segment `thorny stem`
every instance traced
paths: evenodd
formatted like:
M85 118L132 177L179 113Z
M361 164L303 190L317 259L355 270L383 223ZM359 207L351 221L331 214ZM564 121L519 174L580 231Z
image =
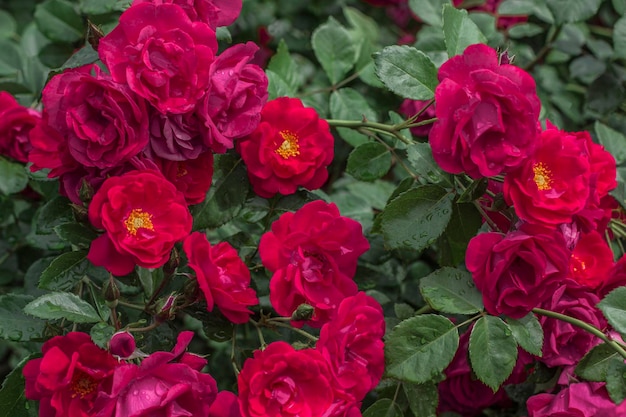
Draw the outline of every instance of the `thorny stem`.
M159 321L154 320L153 323L148 326L144 327L139 327L135 328L131 327L126 328L125 330L129 332L147 332L152 330L158 327L163 323Z
M261 345L261 349L265 349L265 348L267 345L261 330L260 325L259 323L252 319L248 320L255 326Z
M343 127L353 129L365 129L377 132L391 135L397 138L405 144L411 144L414 143L399 132L407 127L404 124L390 125L380 123L365 121L342 120L336 119L327 119L328 125L335 127Z
M361 72L355 72L350 76L339 82L335 85L315 90L309 91L299 96L301 97L305 97L320 93L329 92L335 91L345 85L358 78Z
M237 326L234 326L233 329L232 338L231 349L231 353L230 357L232 366L236 376L238 376L240 372L240 371L237 364L236 357L236 332Z
M297 328L285 323L272 321L268 321L268 324L270 324L273 326L285 328L295 332L305 337L314 342L318 342L318 338L312 335L307 332Z
M626 351L623 346L606 335L599 329L581 320L559 313L539 308L533 308L532 312L536 314L560 320L569 323L586 331L594 335L602 340L614 349L619 354L626 359Z

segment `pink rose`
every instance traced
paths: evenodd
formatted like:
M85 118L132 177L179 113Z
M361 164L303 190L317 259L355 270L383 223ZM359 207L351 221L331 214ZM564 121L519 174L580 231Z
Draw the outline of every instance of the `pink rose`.
M268 97L268 80L263 70L250 62L258 48L253 42L235 45L228 48L217 57L210 67L210 87L204 98L199 104L196 111L203 124L202 127L205 144L215 152L223 153L228 149L233 148L233 140L243 137L251 133L258 125L261 117L260 113Z
M32 147L29 138L29 133L34 126L38 123L41 118L40 113L36 110L24 107L17 102L12 95L4 91L0 91L0 154L8 156L20 162L28 162L28 154Z
M250 271L238 255L235 249L227 242L222 242L211 246L204 233L194 232L183 242L183 248L189 260L189 265L195 273L198 284L204 295L207 305L207 310L211 312L216 304L224 316L233 323L246 323L252 313L247 307L258 304L258 299L254 290L250 286Z
M182 8L174 4L159 4L144 3L133 5L121 15L119 25L100 40L98 51L101 59L109 69L114 80L123 83L128 83L130 89L147 100L162 113L185 113L193 109L200 98L204 95L209 84L209 69L217 51L217 42L214 31L203 22L192 22Z
M242 8L242 0L135 0L131 5L136 5L142 3L165 4L175 4L181 7L192 21L200 21L206 23L214 30L219 26L227 26L231 24L236 20L240 13Z
M572 384L555 394L545 393L534 395L527 400L528 417L618 417L623 416L626 411L626 401L618 406L610 399L604 383L588 382L583 382Z
M570 254L566 247L565 240L560 232L534 228L525 224L521 229L506 234L496 233L482 233L471 239L468 246L466 256L466 267L472 274L476 287L482 292L485 309L492 315L505 314L513 318L521 318L542 302L550 297L568 274Z
M497 52L486 45L478 44L467 47L463 54L451 58L440 67L438 75L440 82L435 91L437 121L430 131L429 138L435 161L447 172L456 174L464 172L473 178L492 176L507 172L517 167L532 155L537 144L537 136L539 132L538 120L540 105L533 78L524 70L509 64L500 65Z
M316 327L320 327L336 315L336 311L343 298L357 294L357 285L352 279L356 270L358 257L369 249L369 244L363 235L361 225L354 220L341 216L335 204L319 200L306 204L295 213L287 212L272 224L271 231L264 234L261 238L259 250L263 265L274 273L270 282L270 301L278 313L284 316L291 316L301 303L314 306L314 314L307 324ZM302 320L293 324L302 325Z

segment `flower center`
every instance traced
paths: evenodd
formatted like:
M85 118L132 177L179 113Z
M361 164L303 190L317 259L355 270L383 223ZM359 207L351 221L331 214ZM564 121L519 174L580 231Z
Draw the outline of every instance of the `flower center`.
M279 132L279 134L283 140L282 144L274 151L284 159L287 159L294 156L298 156L300 154L299 150L298 137L295 133L287 130L283 130Z
M541 163L536 163L533 167L534 177L533 179L537 186L539 190L544 191L551 189L552 180L551 176L552 174L551 170L546 167L546 165L540 162Z
M178 162L177 165L177 172L176 177L179 178L184 176L188 174L188 172L186 168L186 165L182 162Z
M82 399L91 394L96 390L100 382L98 381L86 373L80 370L76 369L73 375L70 385L71 390L73 391L72 398L80 397Z
M143 228L152 231L155 229L151 220L152 219L152 215L146 212L141 209L133 209L128 216L124 222L126 227L131 236L136 236L138 230Z
M575 255L572 255L571 262L571 269L574 274L576 274L584 272L587 268L586 263L579 257Z

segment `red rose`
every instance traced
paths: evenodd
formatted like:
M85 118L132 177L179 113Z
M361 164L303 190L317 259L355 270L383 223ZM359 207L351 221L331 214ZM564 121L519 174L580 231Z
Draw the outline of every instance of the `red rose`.
M133 5L122 14L118 26L100 41L98 51L101 59L109 69L115 82L127 83L132 91L145 98L162 113L184 113L193 109L200 98L204 95L209 83L209 69L217 50L217 41L214 32L203 22L192 22L182 8L174 4L159 4L144 3Z
M553 294L556 289L567 276L570 255L562 234L557 231L535 230L525 224L522 229L504 235L500 233L484 233L472 238L468 246L466 256L466 267L472 274L476 287L482 292L485 309L492 315L505 314L513 318L521 318Z
M247 307L259 304L255 292L250 286L250 272L233 247L227 241L211 246L204 233L194 232L184 240L183 248L188 258L190 267L194 270L198 284L204 295L207 303L207 310L211 312L216 304L224 316L233 323L246 323L252 313Z
M0 91L0 154L8 156L20 162L28 162L28 154L32 147L29 138L29 133L34 126L40 121L41 117L40 113L33 109L27 108L22 106L14 99L12 95L4 91Z
M317 350L311 349L296 350L290 345L281 341L270 343L265 350L258 350L254 352L253 358L247 359L238 377L239 399L242 415L246 417L284 417L293 416L322 417L335 399L333 375L325 359Z
M97 398L92 416L97 417L139 417L156 416L163 417L208 416L210 407L216 397L217 389L215 380L209 375L200 372L206 364L206 360L198 356L183 352L193 337L193 332L186 331L180 334L176 345L172 352L155 352L143 360L140 366L130 363L119 366L114 372L112 385L101 391Z
M228 26L234 22L240 14L242 7L242 0L134 0L132 6L142 3L165 4L175 4L181 7L192 21L200 21L206 23L214 30L219 26Z
M191 159L195 159L202 153L207 151L208 147L204 145L204 136L201 132L200 120L194 112L189 112L182 114L162 114L157 109L152 108L150 119L150 140L146 153L150 156L173 161L181 161Z
M229 391L222 391L217 394L216 400L211 404L208 417L242 417L239 404L238 397L233 393Z
M382 308L376 300L363 292L359 292L354 296L344 299L339 306L336 317L321 328L320 337L315 348L320 351L329 363L336 376L339 387L358 402L362 400L369 391L376 387L384 372L384 345L382 338L385 332L385 323Z
M136 351L136 343L134 338L130 332L126 331L120 331L113 334L113 335L108 343L109 352L113 355L122 359L127 359L131 357Z
M23 374L26 382L25 395L28 399L40 401L39 412L40 417L92 417L90 411L98 393L103 387L110 383L113 372L118 365L118 361L107 352L97 347L86 333L72 332L64 336L56 336L44 343L42 350L43 358L30 360L23 368Z
M334 140L326 121L320 118L313 108L305 108L299 99L283 97L267 103L261 114L261 122L256 130L247 138L239 142L239 152L247 166L249 179L255 193L262 197L267 198L274 196L277 192L286 195L295 193L299 185L311 190L320 188L328 178L327 166L332 162L334 153Z
M595 336L573 325L563 321L547 317L541 316L539 320L544 331L544 337L543 354L540 360L550 367L574 365L594 346L601 341ZM597 328L603 329L608 325L601 311L595 307L600 300L597 296L575 282L566 279L550 298L540 305L542 308L552 311L559 312L583 321Z
M598 288L605 282L614 263L614 257L611 249L606 242L602 235L595 231L582 235L575 246L570 259L570 277L580 284L593 290Z
M469 45L462 55L452 57L440 67L438 75L440 82L435 91L437 121L430 130L429 139L435 160L445 171L456 174L464 172L473 178L492 176L514 169L533 153L537 143L540 103L533 78L524 70L508 64L500 65L497 52L485 44Z
M89 218L94 227L105 230L105 233L92 242L87 258L95 265L102 266L115 275L121 276L130 273L136 265L146 268L157 268L165 264L175 243L184 239L191 231L192 219L183 195L157 171L132 171L120 176L108 178L95 195L89 206Z
M336 205L319 200L306 204L295 213L287 212L272 224L271 231L264 234L260 239L259 250L263 265L274 273L270 282L270 301L278 313L284 316L291 316L298 306L305 303L315 307L313 317L306 323L315 327L320 327L336 315L336 311L343 298L357 294L357 287L352 278L356 270L358 257L369 249L369 244L363 235L360 223L348 218L341 216ZM300 321L294 324L304 324Z
M154 160L163 174L185 197L187 204L191 205L200 203L204 200L211 185L213 173L213 153L209 151L200 155L195 159L180 161L172 161L156 159Z
M30 132L29 138L32 148L28 155L28 160L33 164L29 169L33 172L48 168L50 171L48 175L49 178L55 178L80 167L69 151L67 140L56 130L48 125L48 113L45 108L42 114L42 120L39 121Z
M597 292L602 299L605 296L611 291L616 288L622 286L626 286L626 256L622 256L612 267L607 274L606 279L601 285Z
M555 129L547 129L540 134L539 147L533 156L524 161L523 165L505 177L504 186L504 196L508 204L514 205L516 212L521 219L532 223L553 226L563 223L568 223L572 221L573 216L585 208L590 194L590 179L591 173L588 149L586 141L579 135L566 132Z
M572 384L555 394L545 393L535 395L529 398L527 402L528 413L529 417L613 417L623 416L626 411L626 401L618 406L610 399L604 383L588 382L583 382Z
M218 56L212 64L210 70L210 87L204 98L199 104L196 111L203 123L202 128L204 132L205 144L215 152L222 153L229 149L233 148L233 140L250 134L258 125L261 117L260 112L267 100L268 94L267 90L268 80L263 70L256 65L250 63L259 47L251 42L244 44L235 45L227 49Z
M402 102L398 112L407 118L414 116L424 109L424 107L430 103L430 101L426 101L406 99ZM432 123L424 126L412 127L410 130L413 135L421 137L427 137L432 127ZM414 122L419 122L430 119L435 117L435 107L432 103Z

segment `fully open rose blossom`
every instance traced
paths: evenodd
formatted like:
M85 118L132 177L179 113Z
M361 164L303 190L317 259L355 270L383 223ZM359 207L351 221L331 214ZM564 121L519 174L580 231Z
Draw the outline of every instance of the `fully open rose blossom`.
M250 134L257 126L261 118L260 112L267 100L268 94L268 80L263 70L251 62L259 48L252 41L245 44L234 45L222 52L211 65L210 72L210 87L204 98L198 105L196 111L202 123L201 129L206 146L218 153L223 153L228 149L233 148L234 140Z
M32 147L29 138L29 132L39 121L42 117L38 111L20 105L10 93L4 91L0 91L0 155L6 155L20 162L28 162L28 154Z
M620 417L626 414L626 401L618 406L610 399L604 383L590 382L581 382L572 384L555 394L547 393L543 393L532 396L527 400L528 417Z
M206 364L206 359L184 352L193 337L193 332L186 331L179 334L177 343L172 352L156 352L145 358L139 366L132 363L126 363L116 368L111 386L100 391L94 407L93 417L175 417L208 416L211 404L216 400L217 386L215 381L210 375L200 372Z
M216 245L211 246L204 233L194 232L184 241L183 248L189 260L189 265L195 273L198 284L204 295L208 311L212 311L216 304L224 316L233 323L246 323L252 313L247 307L258 304L258 299L254 290L250 286L250 271L238 255L236 250L227 242L221 242Z
M239 142L239 152L247 166L249 179L255 193L264 198L269 198L278 193L285 195L295 193L299 186L312 190L320 188L328 178L328 166L332 162L334 154L334 140L326 120L320 119L314 108L305 108L300 99L295 98L281 97L267 103L261 114L261 122L256 130L247 138Z
M240 13L242 8L242 0L134 0L133 5L142 3L165 4L175 4L181 7L192 21L200 21L206 23L214 30L219 26L227 26L231 24L236 20Z
M87 258L95 265L102 266L115 275L121 276L130 273L136 265L146 268L157 268L165 264L175 243L182 240L191 232L192 218L183 195L157 171L132 171L125 174L107 179L95 195L89 206L89 218L93 226L98 229L104 229L105 233L92 242Z
M429 138L435 160L445 171L457 174L463 172L474 178L498 175L516 168L532 155L537 145L537 137L539 133L538 119L540 107L533 78L522 69L509 64L500 64L496 50L482 44L468 46L463 54L451 58L440 67L438 75L440 82L435 91L437 120L430 131Z
M504 196L508 204L514 205L516 212L520 218L528 222L550 226L571 222L574 215L585 208L591 192L591 171L588 142L580 135L555 129L547 129L541 133L538 150L516 170L506 175L504 183Z
M296 351L291 345L279 340L268 345L266 349L255 351L253 357L246 360L238 377L239 398L242 415L246 417L323 417L336 398L335 385L333 374L327 362L319 351L310 348Z
M174 4L161 4L144 3L133 5L121 15L119 25L99 42L98 52L101 59L109 69L114 80L121 83L128 83L130 89L147 100L162 113L184 113L193 109L200 98L204 95L209 83L209 69L217 50L217 43L214 31L203 22L192 22L182 8Z
M39 417L92 417L91 409L98 393L101 389L110 384L114 370L119 365L117 360L110 354L94 344L87 333L71 332L64 336L56 336L44 343L42 350L43 358L30 360L23 368L23 373L26 383L25 394L26 398L39 401Z
M174 161L155 159L155 162L165 177L167 179L176 186L179 191L183 193L188 204L191 205L200 203L204 200L212 182L213 172L213 153L208 151L198 156L196 159L180 161Z
M466 267L472 274L476 287L481 291L485 308L492 315L505 314L513 318L521 318L551 296L566 277L569 269L569 255L563 235L559 232L535 228L527 224L520 229L506 234L492 232L479 234L470 240L466 255Z
M291 316L300 304L307 304L314 307L314 315L306 323L312 326L320 327L336 315L336 311L343 298L357 294L357 287L352 278L356 270L358 257L369 249L369 243L363 235L361 224L354 220L341 216L336 205L319 200L306 204L295 213L287 212L272 224L271 231L264 234L261 238L259 250L263 265L273 273L270 283L270 301L278 313L284 316ZM301 321L294 324L302 325Z
M369 391L376 387L384 372L384 345L382 338L385 332L385 323L382 308L376 300L363 292L359 292L354 296L344 299L339 306L337 316L321 328L319 340L316 345L316 349L322 353L329 363L337 378L338 386L357 401L361 401Z

